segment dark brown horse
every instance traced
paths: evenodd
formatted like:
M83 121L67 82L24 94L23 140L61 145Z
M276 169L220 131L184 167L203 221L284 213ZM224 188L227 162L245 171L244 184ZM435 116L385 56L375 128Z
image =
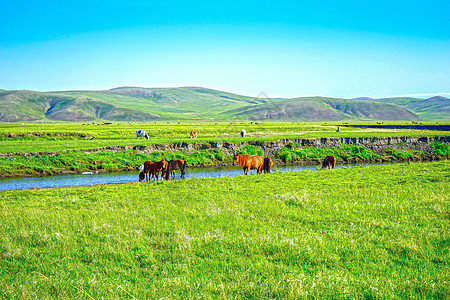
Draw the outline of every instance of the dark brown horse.
M264 165L263 167L264 173L269 173L271 172L271 168L272 168L274 164L272 159L269 157L265 157L264 160Z
M236 153L233 158L233 166L237 164L242 167L243 167L244 172L244 176L248 174L249 170L253 169L257 169L257 174L261 174L263 169L264 163L264 158L260 156L256 155L238 154Z
M149 182L149 175L151 172L151 179L155 178L156 176L156 182L159 178L159 173L162 172L162 179L164 176L168 165L168 161L164 159L160 160L162 161L147 161L142 165L140 166L139 171L140 171L139 178L139 182L143 181L145 177Z
M327 169L325 168L330 167L330 169L335 169L336 159L334 155L329 155L331 156L326 156L323 162L322 163L322 169Z
M184 159L179 159L177 160L172 160L168 162L168 166L166 171L165 178L166 180L170 180L170 177L174 178L175 176L175 170L180 170L181 172L181 178L184 178L185 174L186 162Z

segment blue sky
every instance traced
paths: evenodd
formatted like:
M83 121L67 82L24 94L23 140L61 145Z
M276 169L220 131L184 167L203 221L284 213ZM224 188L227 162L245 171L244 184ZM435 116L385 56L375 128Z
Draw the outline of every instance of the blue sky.
M0 5L0 88L46 91L84 89L106 89L121 86L159 87L200 86L253 96L263 92L271 97L289 97L318 95L348 98L362 96L381 97L397 95L449 93L450 86L450 1L383 1L331 1L327 0L289 1L151 1L44 1L1 0Z

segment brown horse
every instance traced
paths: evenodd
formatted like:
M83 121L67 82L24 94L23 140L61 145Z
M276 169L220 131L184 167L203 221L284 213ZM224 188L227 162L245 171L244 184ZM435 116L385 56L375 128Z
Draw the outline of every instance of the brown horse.
M334 155L329 155L331 156L326 156L323 162L322 163L322 169L327 169L325 168L330 167L330 169L335 169L336 159Z
M198 132L194 130L193 129L190 133L190 139L194 138L195 140L197 138L197 134Z
M271 172L271 168L272 168L274 164L272 159L269 157L265 157L264 160L264 165L263 167L264 173L269 173Z
M177 159L179 160L172 160L168 162L168 166L166 171L165 178L166 180L170 180L170 177L174 178L175 176L175 170L180 170L181 172L181 178L184 178L185 175L186 161L182 159Z
M263 169L264 163L264 158L260 156L256 155L238 154L236 153L233 158L233 166L237 164L239 164L239 166L243 167L244 175L248 174L249 170L253 169L257 169L257 174L261 174Z
M156 176L156 182L159 178L159 173L162 172L162 179L164 176L168 165L168 161L164 159L160 160L162 161L147 161L142 165L140 166L139 171L140 171L139 178L139 182L143 181L145 177L149 182L149 173L151 173L151 179L155 178Z

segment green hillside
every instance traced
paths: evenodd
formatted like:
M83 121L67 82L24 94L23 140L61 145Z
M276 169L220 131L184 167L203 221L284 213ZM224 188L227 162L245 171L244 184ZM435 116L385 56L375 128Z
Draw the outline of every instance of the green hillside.
M211 118L216 119L224 119L222 113L227 110L237 108L248 105L254 105L267 102L267 100L218 91L204 88L195 87L173 88L150 88L128 87L122 87L104 91L83 91L57 92L61 94L79 97L86 97L101 100L119 106L141 111L155 113L166 119L197 120L202 120Z
M418 116L403 107L394 104L386 103L387 104L371 101L367 101L319 97L307 97L301 98L289 99L260 105L248 106L241 109L233 110L226 113L253 120L265 119L276 120L289 120L320 121L324 120L335 121L354 119L360 119L367 120L371 119L378 120L419 120Z
M374 99L373 101L385 103L390 103L400 105L410 110L422 118L426 120L450 120L450 99L445 97L440 96L436 96L428 99L424 99L407 97L398 97L390 98Z
M6 91L0 92L0 121L5 122L33 121L40 120L69 121L87 121L99 119L103 120L126 121L131 121L152 120L161 119L158 115L146 112L142 112L122 107L103 101L91 98L71 96L57 93L45 93L21 90L19 91Z
M70 121L77 122L100 121L135 121L173 120L194 121L211 120L249 120L330 121L353 120L418 120L422 117L428 119L448 119L449 104L447 98L439 97L425 100L412 98L390 98L374 100L343 99L320 97L308 97L289 99L275 99L250 97L199 87L160 88L121 87L108 90L86 91L62 91L45 93L34 91L0 91L0 122L49 121Z
M410 103L406 107L413 111L425 119L434 120L450 120L450 99L443 97L438 96L431 98Z

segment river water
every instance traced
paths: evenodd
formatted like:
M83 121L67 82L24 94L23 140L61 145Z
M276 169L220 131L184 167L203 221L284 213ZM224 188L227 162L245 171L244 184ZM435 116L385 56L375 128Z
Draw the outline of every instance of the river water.
M41 188L52 188L74 186L83 186L104 184L123 183L138 182L138 170L134 171L120 172L90 174L62 175L35 177L26 177L8 178L0 179L0 190L38 189ZM216 178L242 176L243 172L241 167L236 166L234 167L212 167L186 168L185 178L196 178L207 177ZM319 170L319 165L279 165L273 167L272 172L285 172L308 171ZM335 168L363 167L367 167L381 164L338 164ZM251 170L248 175L256 174L256 170ZM180 174L177 170L175 180L179 179Z

